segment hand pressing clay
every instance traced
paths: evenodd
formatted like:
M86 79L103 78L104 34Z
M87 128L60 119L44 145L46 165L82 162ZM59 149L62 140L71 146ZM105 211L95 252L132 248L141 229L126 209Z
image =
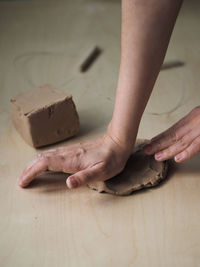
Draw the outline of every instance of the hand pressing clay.
M166 177L167 171L167 166L168 166L167 162L157 162L153 156L146 155L141 148L148 142L144 140L138 140L136 143L136 147L128 160L126 165L124 169L121 173L110 179L103 182L104 181L95 182L88 185L90 189L96 190L101 193L104 192L111 194L119 195L123 196L131 194L133 192L144 188L151 187L158 185Z
M78 115L71 95L68 95L57 89L56 89L49 85L45 85L35 89L19 95L11 99L12 107L12 113L11 113L13 124L14 122L15 127L22 137L27 143L34 147L40 147L46 145L52 144L70 137L78 133L80 127Z

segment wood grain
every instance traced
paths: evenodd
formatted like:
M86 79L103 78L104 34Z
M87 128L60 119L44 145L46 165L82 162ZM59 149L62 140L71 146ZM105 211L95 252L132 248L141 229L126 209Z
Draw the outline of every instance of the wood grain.
M47 149L35 150L25 144L12 125L9 116L10 108L9 99L17 94L47 82L52 84L73 95L80 115L81 132L77 137L55 146L68 144L94 137L103 133L112 114L120 56L120 1L77 1L0 1L0 31L1 35L0 48L0 177L0 266L5 267L21 266L78 267L102 266L109 267L127 266L142 267L196 267L200 266L200 172L199 155L187 162L179 165L172 164L169 178L161 187L140 192L128 197L118 197L94 192L86 187L71 191L66 188L65 175L45 176L38 177L28 189L22 189L17 186L17 179L23 169L36 153ZM177 60L185 63L183 67L170 69L161 72L142 120L139 132L139 138L150 138L173 124L200 102L200 38L199 31L200 21L199 12L200 4L198 0L185 1L175 28L166 58L166 62ZM82 53L95 42L105 51L89 71L82 75L77 71Z

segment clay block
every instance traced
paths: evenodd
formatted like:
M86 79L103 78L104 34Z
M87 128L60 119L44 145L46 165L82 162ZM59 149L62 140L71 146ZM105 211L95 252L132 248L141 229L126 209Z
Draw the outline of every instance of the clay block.
M49 85L44 85L33 90L26 92L15 97L11 99L12 106L12 110L11 117L16 129L27 143L34 147L39 147L51 144L68 138L73 136L78 133L80 127L79 120L75 105L72 99L72 95L68 95L57 89L56 89Z

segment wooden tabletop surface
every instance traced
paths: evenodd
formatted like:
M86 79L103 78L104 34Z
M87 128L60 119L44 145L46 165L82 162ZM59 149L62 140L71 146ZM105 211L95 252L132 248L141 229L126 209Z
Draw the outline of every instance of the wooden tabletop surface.
M73 95L80 116L81 133L76 137L55 146L66 145L98 136L104 132L112 115L120 56L120 1L114 0L107 1L101 0L31 1L0 1L0 177L0 266L5 267L39 267L91 267L118 267L125 266L144 267L195 267L200 266L200 155L182 164L171 163L168 180L157 188L139 192L127 197L118 197L105 194L100 194L85 187L71 191L67 189L65 182L66 175L52 175L38 178L26 189L18 188L17 179L28 162L38 153L54 146L37 150L33 149L23 141L14 128L10 119L10 106L9 99L17 94L48 82ZM174 31L165 61L170 62L182 61L184 65L161 71L152 95L144 114L138 136L142 138L150 138L170 126L200 103L200 18L199 14L200 2L191 0L184 3ZM79 69L81 62L96 45L104 51L86 73L80 73Z

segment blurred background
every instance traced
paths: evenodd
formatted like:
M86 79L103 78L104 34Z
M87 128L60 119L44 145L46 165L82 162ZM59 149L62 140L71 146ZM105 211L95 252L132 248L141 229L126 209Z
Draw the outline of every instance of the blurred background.
M111 117L113 108L120 61L120 37L121 13L119 0L37 0L16 1L0 1L0 99L1 103L0 112L7 112L9 108L7 104L10 98L14 95L33 88L45 83L50 83L63 90L72 94L81 117L83 133L90 132L103 131ZM167 63L179 61L185 65L161 71L151 98L144 114L147 118L145 125L151 120L150 130L144 133L149 137L155 129L151 126L159 117L161 130L166 127L166 118L169 125L178 119L182 113L181 107L186 104L189 111L194 105L199 103L198 97L190 103L191 97L199 88L199 74L197 70L200 69L200 36L199 32L200 22L200 16L199 12L200 4L198 0L185 1L176 24L165 60ZM87 72L81 74L79 70L80 65L95 46L102 48L102 53ZM140 135L143 135L143 121L140 128Z

